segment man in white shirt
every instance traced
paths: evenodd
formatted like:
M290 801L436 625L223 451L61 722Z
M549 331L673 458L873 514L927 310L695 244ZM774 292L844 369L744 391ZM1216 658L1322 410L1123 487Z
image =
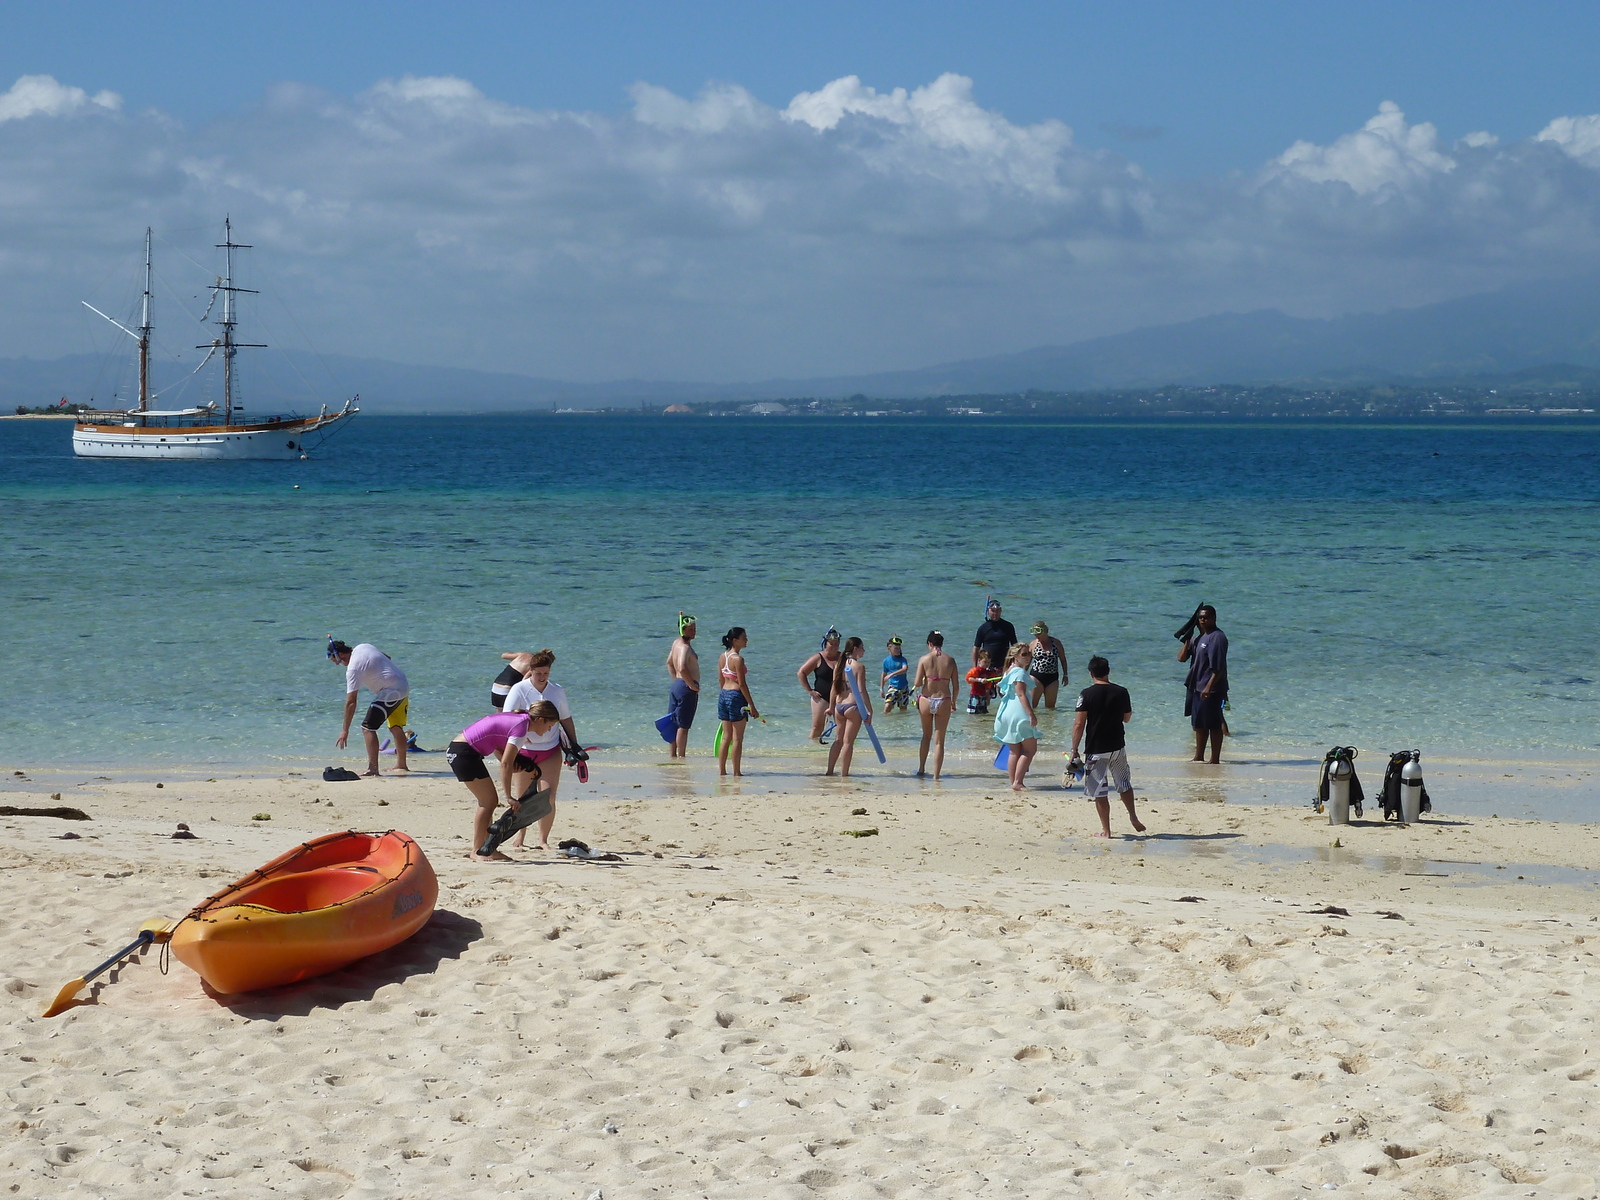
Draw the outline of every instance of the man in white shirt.
M409 686L405 676L391 660L373 645L364 643L352 647L341 641L330 638L326 657L346 668L347 693L344 707L342 727L336 745L342 749L346 747L351 723L356 710L359 692L365 687L372 695L372 702L361 726L368 757L366 776L379 776L379 730L389 725L395 745L398 771L407 771L407 737L405 727L408 711Z
M503 708L504 713L528 712L536 702L544 701L553 704L559 714L559 727L574 748L579 744L565 691L560 684L551 682L550 677L555 657L549 648L532 653L524 680L513 685L507 693ZM564 760L561 750L561 734L555 726L543 735L531 735L517 759L518 773L514 783L520 795L532 784L533 766L538 768L540 782L549 789L550 812L539 821L539 850L548 850L548 841L554 818L556 791ZM523 831L518 831L512 843L515 849L523 845Z

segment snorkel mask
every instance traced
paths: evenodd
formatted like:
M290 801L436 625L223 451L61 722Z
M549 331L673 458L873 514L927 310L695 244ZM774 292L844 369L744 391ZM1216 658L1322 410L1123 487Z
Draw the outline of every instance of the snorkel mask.
M681 637L688 626L696 624L696 618L693 616L680 611L678 615L678 634Z
M830 640L837 641L841 641L841 634L831 623L828 629L819 645L819 649L825 649L827 644Z

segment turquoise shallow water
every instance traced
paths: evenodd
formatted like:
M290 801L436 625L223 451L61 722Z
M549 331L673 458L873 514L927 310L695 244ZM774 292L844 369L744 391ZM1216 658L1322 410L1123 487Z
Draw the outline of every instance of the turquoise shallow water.
M753 690L771 723L750 733L751 752L791 750L805 739L807 706L793 673L831 621L877 653L892 632L918 647L929 628L942 628L963 662L990 589L1019 628L1040 617L1067 643L1075 691L1089 653L1104 653L1134 697L1133 746L1171 753L1188 738L1173 630L1201 598L1216 604L1232 644L1234 753L1308 755L1347 741L1374 757L1405 746L1453 756L1595 757L1600 741L1594 618L1600 490L1600 430L1277 425L1073 425L992 421L755 420L532 416L457 420L362 418L313 461L283 464L140 464L73 459L67 422L0 421L0 612L6 709L0 721L0 759L20 763L249 763L330 758L343 678L322 656L325 635L376 642L398 661L413 683L412 721L425 745L440 745L482 712L501 649L553 646L585 740L640 751L658 745L650 722L665 710L664 658L679 607L699 614L706 659L729 624L749 627ZM987 719L957 717L954 742L974 755L989 746ZM906 721L890 737L891 755L915 755ZM694 736L708 750L713 723L706 712Z

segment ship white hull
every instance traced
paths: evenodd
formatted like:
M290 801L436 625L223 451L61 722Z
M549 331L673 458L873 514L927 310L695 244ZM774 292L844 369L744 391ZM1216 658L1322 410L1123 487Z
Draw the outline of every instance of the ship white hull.
M78 424L73 433L73 452L81 457L157 460L295 460L303 457L323 439L332 427L356 413L354 409L322 417L270 426L206 427L149 427Z

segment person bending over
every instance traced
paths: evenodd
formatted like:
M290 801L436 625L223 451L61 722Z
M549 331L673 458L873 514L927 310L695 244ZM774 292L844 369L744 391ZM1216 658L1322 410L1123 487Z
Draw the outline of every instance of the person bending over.
M346 668L346 695L341 731L335 743L341 750L347 746L350 726L356 710L359 693L363 687L372 694L372 700L362 724L362 732L368 758L368 768L363 775L374 777L379 775L379 730L388 725L396 748L396 771L407 771L407 735L405 727L408 711L409 686L406 678L393 661L371 644L363 643L352 646L331 637L326 651L328 659Z
M526 713L497 713L489 715L470 725L446 748L446 760L459 781L465 785L477 801L474 817L471 856L476 862L510 861L508 856L498 851L489 856L480 855L477 850L487 838L499 797L486 760L498 756L500 785L513 809L521 807L513 783L519 755L530 739L548 733L559 719L556 706L540 700ZM530 762L534 779L538 778L538 767Z
M532 656L529 652L523 651L501 653L501 657L507 664L491 684L490 703L497 710L503 710L506 697L512 688L526 676Z

